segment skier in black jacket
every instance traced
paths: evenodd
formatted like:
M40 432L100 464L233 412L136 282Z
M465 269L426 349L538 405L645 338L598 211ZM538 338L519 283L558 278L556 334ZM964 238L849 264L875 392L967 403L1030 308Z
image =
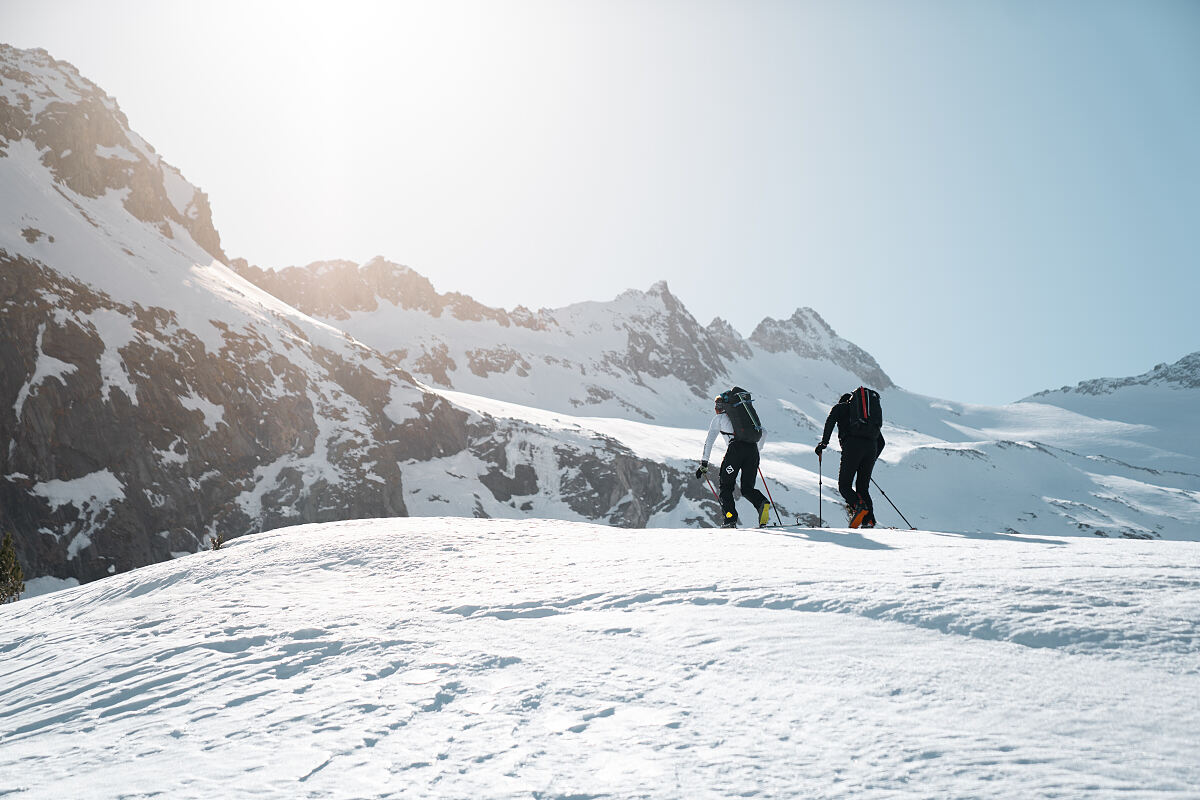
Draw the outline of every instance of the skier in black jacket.
M853 434L851 422L855 413L851 403L852 394L844 394L830 412L826 421L821 442L815 447L819 459L828 445L833 429L837 424L842 454L839 472L839 492L845 500L851 527L874 527L873 502L869 492L871 476L876 460L884 449L885 441L881 432L869 437Z

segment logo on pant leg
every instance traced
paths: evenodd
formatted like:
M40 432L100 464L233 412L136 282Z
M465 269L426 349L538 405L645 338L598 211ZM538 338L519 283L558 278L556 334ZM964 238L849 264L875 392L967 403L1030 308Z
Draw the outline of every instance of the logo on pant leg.
M735 471L731 464L725 468L725 472L732 475Z

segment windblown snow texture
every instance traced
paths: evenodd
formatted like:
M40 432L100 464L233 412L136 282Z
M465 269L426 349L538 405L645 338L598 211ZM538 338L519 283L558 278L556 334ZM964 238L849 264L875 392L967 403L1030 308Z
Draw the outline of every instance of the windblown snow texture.
M726 798L731 797L1194 797L1200 770L1195 754L1200 717L1200 552L1196 543L924 532L621 530L581 523L413 518L296 527L238 539L223 547L0 609L0 796L93 800L139 793L177 798L546 797Z

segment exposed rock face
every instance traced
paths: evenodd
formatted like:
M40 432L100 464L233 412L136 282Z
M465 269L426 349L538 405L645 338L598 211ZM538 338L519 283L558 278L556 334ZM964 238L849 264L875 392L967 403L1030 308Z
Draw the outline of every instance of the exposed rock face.
M641 381L643 376L654 378L674 377L682 380L697 397L706 397L709 387L726 373L724 357L729 357L719 343L712 340L678 299L671 294L665 281L659 281L644 293L631 290L618 297L615 304L620 305L623 300L633 300L636 308L622 321L627 335L627 347L623 353L615 352L608 354L605 360L617 373L630 376L634 381Z
M0 456L1 490L9 522L15 526L28 573L90 579L202 548L209 535L233 536L289 523L406 514L399 463L467 448L466 415L432 395L422 395L403 375L370 351L336 352L298 333L290 350L282 352L256 328L229 329L224 350L211 353L193 333L176 325L171 310L126 305L28 259L3 257L0 299L5 315L0 342L8 354L0 374L0 429L10 445ZM389 405L402 390L413 405L411 418L398 422L389 417ZM127 330L123 343L101 333L116 324Z
M742 336L726 321L720 318L715 318L705 330L715 350L724 358L730 361L741 359L748 359L752 357L753 351Z
M621 527L645 527L654 515L686 509L681 521L710 524L715 506L705 487L685 472L637 456L621 443L602 437L584 441L568 436L531 432L527 425L507 420L494 420L494 427L477 429L476 450L489 465L488 472L477 478L493 496L488 499L521 511L535 513L544 497L557 498L563 505L556 515L602 521ZM537 464L554 463L554 470L538 470Z
M520 377L527 377L532 365L519 353L510 347L502 345L491 349L479 348L467 351L468 364L471 372L480 377L485 377L494 373L506 373L513 370Z
M858 346L839 337L817 312L810 308L800 308L790 318L783 321L767 318L757 327L750 337L751 342L769 352L790 352L807 359L826 360L838 365L862 379L866 385L879 390L891 388L895 385L872 357Z
M689 480L687 475L655 463L634 457L630 454L617 456L612 463L600 462L593 458L580 458L578 454L566 448L559 448L556 453L560 464L567 468L561 489L575 512L590 518L594 508L610 510L608 517L610 524L626 527L644 527L655 512L678 507L685 497L698 502L707 500L699 483ZM646 493L646 487L669 487L669 491Z

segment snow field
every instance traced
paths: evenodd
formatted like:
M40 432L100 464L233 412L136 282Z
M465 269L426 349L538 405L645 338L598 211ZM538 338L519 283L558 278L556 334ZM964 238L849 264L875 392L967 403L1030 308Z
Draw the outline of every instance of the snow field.
M237 539L218 552L205 552L0 608L0 793L20 797L399 797L1193 797L1200 782L1200 546L1194 543L846 530L618 530L584 523L412 518L302 526Z

